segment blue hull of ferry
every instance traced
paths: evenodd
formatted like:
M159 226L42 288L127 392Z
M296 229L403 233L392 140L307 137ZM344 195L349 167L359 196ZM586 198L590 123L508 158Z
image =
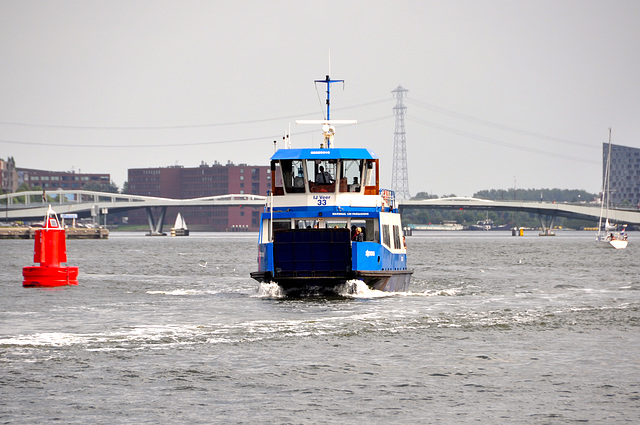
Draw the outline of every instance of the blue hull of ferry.
M286 290L307 287L331 288L343 284L349 280L356 279L362 280L373 289L395 292L407 292L412 272L406 269L406 254L394 254L380 244L373 242L352 242L349 229L294 229L276 233L274 243L259 244L259 252L258 259L259 271L251 274L254 279L263 282L276 282Z

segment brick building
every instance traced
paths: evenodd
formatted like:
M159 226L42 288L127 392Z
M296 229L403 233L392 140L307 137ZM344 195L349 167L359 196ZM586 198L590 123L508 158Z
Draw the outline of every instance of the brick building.
M46 190L53 190L60 189L69 190L84 189L86 185L91 184L109 185L111 181L110 174L82 173L78 173L70 171L53 171L23 168L17 168L18 185L25 183L31 188L38 186Z
M246 164L235 165L230 162L225 165L216 162L211 166L203 162L199 167L186 168L181 166L132 169L128 169L128 193L138 195L183 199L230 194L245 194L266 195L271 185L270 166L250 166ZM164 226L172 226L178 211L184 217L188 227L193 230L222 231L230 231L236 229L255 231L259 230L259 218L262 208L239 206L235 207L204 207L168 208ZM147 224L146 211L132 211L129 215L129 224Z

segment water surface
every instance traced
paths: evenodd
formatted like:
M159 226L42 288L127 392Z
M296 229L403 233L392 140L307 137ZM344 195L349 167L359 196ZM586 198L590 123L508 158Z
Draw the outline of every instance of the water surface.
M409 293L391 294L370 291L353 281L351 290L331 297L288 299L279 297L276 286L256 284L248 275L256 268L256 234L195 233L183 238L151 237L130 233L112 233L109 240L68 240L69 265L80 266L79 286L54 289L22 288L22 267L31 265L33 241L0 240L0 417L4 423L342 423L516 423L637 423L640 417L640 265L635 233L631 232L629 248L620 251L598 247L591 232L561 232L555 237L511 237L509 232L417 232L407 239L409 264L415 271Z

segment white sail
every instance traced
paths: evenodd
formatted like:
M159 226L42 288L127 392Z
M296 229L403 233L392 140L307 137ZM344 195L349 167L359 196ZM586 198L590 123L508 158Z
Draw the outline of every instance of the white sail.
M178 213L174 226L171 230L171 235L174 236L187 236L189 235L189 231L187 227L186 223L184 219L181 215L182 214Z
M188 228L184 219L181 215L182 214L178 213L174 226L175 229L180 229L187 230Z

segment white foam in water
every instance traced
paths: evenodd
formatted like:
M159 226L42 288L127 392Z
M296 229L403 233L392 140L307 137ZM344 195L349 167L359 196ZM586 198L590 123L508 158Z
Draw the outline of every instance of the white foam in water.
M354 298L379 298L392 296L398 294L396 293L387 292L376 290L370 289L363 281L354 279L348 281L338 289L338 295Z
M83 342L83 338L76 335L65 333L52 332L48 333L40 333L32 335L21 335L11 338L4 338L0 339L0 344L24 346L66 346Z
M148 294L155 295L164 295L177 296L196 295L201 293L201 291L192 290L180 289L175 289L177 290L167 291L149 291L145 292Z
M456 289L430 290L416 293L412 292L389 292L371 289L361 280L354 279L348 281L343 285L336 287L335 291L337 295L349 298L381 298L397 296L414 296L421 297L444 296L453 296L460 292ZM273 298L284 298L284 291L277 283L271 282L269 283L260 283L256 297Z
M275 282L271 282L267 283L261 282L258 289L258 293L256 296L260 297L271 298L282 298L284 295L282 288Z
M426 290L426 291L422 293L412 294L413 295L418 295L427 297L436 296L454 296L458 294L460 290L454 289L443 289L441 290Z
M346 282L344 286L340 288L338 294L342 296L356 298L380 298L396 296L415 297L449 296L454 296L460 291L456 289L428 290L416 293L412 292L388 292L371 289L362 280L351 280Z

